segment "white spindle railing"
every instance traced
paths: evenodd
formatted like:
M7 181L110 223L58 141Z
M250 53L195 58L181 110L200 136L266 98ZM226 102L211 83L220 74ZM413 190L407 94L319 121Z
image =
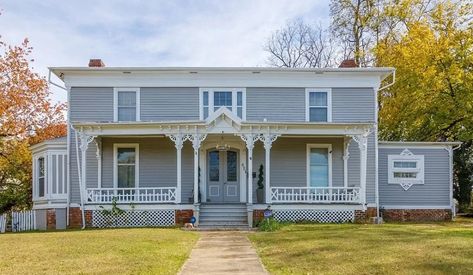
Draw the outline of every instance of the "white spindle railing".
M87 188L87 203L112 203L115 198L117 203L176 203L176 187L152 187L148 188Z
M361 203L360 194L360 187L271 187L271 202L278 203Z

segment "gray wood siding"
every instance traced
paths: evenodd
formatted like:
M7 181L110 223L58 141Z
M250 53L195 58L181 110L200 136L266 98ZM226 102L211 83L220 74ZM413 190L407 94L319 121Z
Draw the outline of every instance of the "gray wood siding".
M379 148L379 183L380 205L401 206L407 207L412 206L429 206L448 207L450 203L449 160L448 152L442 148L436 149L414 149L407 147L414 155L424 155L424 184L414 185L406 191L398 184L388 184L388 155L399 155L405 148Z
M271 151L271 186L276 187L307 187L307 144L332 144L332 186L337 187L343 187L343 138L287 138L281 137L274 142ZM261 143L257 143L254 148L253 169L257 176L253 181L253 199L256 203L256 192L259 167L261 164L265 165L265 153L264 148Z
M113 121L113 88L86 88L72 87L70 91L70 100L69 104L70 112L70 121Z
M141 121L154 121L177 120L199 120L199 88L140 88L141 110Z
M332 121L335 122L367 122L365 121L374 122L375 120L375 101L374 90L371 88L332 88Z
M246 88L247 121L261 121L266 118L269 121L305 121L305 88Z

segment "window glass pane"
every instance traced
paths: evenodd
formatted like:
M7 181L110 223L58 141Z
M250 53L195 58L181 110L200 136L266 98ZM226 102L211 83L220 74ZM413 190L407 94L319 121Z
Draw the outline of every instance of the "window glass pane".
M234 151L227 151L227 181L237 181L237 153Z
M133 148L118 148L117 151L117 163L120 164L134 164L135 162L135 149Z
M309 121L316 122L326 122L327 120L327 108L313 107L312 106L309 110Z
M394 177L397 178L417 178L417 172L394 172Z
M413 161L395 161L394 163L394 167L397 168L417 168L417 162Z
M38 165L39 173L38 177L44 177L44 171L45 173L44 164L44 158L39 158L38 161Z
M118 106L131 106L136 107L136 92L118 92Z
M242 92L237 92L237 106L241 106L243 105L242 102Z
M329 182L328 177L328 150L324 148L311 148L310 153L310 187L327 187Z
M208 102L209 97L208 96L208 92L206 91L204 92L203 93L203 104L204 106L208 106L209 103Z
M208 107L204 107L203 110L203 117L205 120L208 116L208 112L209 108Z
M242 118L242 107L237 107L237 116L240 118Z
M209 180L212 181L219 181L219 151L213 151L209 152Z
M136 121L136 107L118 107L118 121Z
M310 106L327 106L327 93L325 92L311 92L309 95L309 102Z
M121 188L130 188L135 187L135 166L133 165L119 165L118 168L118 187Z
M214 92L214 106L217 107L225 106L227 107L231 107L232 105L232 92ZM217 109L219 108L215 108Z

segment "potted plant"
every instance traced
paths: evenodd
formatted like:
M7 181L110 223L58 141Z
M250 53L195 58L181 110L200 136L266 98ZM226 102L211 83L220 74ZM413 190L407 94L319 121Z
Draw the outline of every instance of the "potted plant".
M256 193L257 203L264 203L264 183L263 185L264 179L264 168L262 163L259 168L259 173L258 177Z

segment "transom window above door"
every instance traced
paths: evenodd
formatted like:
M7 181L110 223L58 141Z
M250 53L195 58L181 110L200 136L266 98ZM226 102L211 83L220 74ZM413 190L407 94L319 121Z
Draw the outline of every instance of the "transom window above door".
M246 119L246 89L242 88L200 88L200 119L203 120L207 119L211 114L215 112L221 108L225 108L232 112L241 119L244 120Z

